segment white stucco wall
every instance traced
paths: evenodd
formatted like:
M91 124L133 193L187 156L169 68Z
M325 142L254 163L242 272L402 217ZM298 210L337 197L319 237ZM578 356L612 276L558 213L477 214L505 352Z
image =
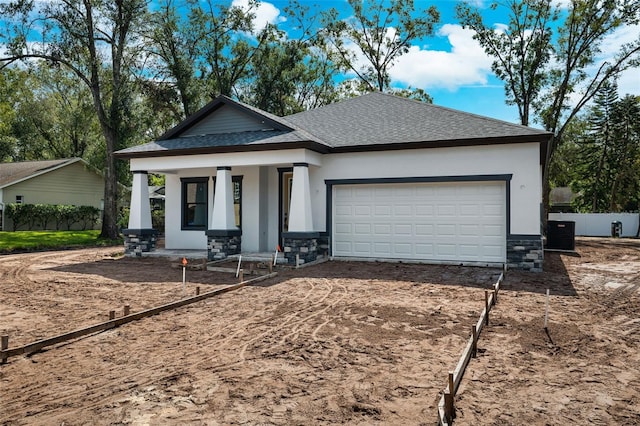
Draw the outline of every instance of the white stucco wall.
M323 167L310 167L312 203L314 207L314 225L317 230L326 230L326 214L324 208L326 197L325 179L385 178L390 177L424 177L514 174L510 184L511 194L511 234L540 235L540 207L542 190L539 160L539 145L535 143L514 145L500 145L454 148L442 148L423 150L404 150L379 152L336 154L323 157Z
M131 160L131 169L162 173L166 173L166 220L165 239L167 248L206 248L206 237L203 231L180 231L181 211L181 177L215 176L217 166L232 166L232 176L243 175L242 214L242 251L259 251L259 237L259 220L259 166L268 166L268 192L267 206L268 216L267 245L270 250L278 244L278 167L291 167L294 162L305 162L309 164L310 191L314 229L318 231L326 231L326 179L352 179L462 176L512 174L510 204L511 234L540 235L541 171L539 160L539 145L535 143L522 144L373 152L322 155L302 149L262 152L229 153L216 155L161 157ZM212 209L213 182L209 181L209 214Z

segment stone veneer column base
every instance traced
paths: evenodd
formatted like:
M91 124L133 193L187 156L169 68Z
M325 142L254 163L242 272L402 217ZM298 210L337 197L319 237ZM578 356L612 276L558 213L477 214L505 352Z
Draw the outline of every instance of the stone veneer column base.
M296 264L296 255L299 255L299 260L300 264L307 263L317 260L318 248L318 242L319 232L286 232L282 234L284 241L284 254L287 264L294 265Z
M542 236L534 235L510 235L507 239L507 264L508 268L513 269L528 270L534 272L542 272L543 268L544 252Z
M241 253L241 230L206 230L207 240L207 258L211 261L224 259L229 256Z
M126 256L142 256L142 252L150 252L155 251L157 239L158 231L154 229L123 229L125 253Z

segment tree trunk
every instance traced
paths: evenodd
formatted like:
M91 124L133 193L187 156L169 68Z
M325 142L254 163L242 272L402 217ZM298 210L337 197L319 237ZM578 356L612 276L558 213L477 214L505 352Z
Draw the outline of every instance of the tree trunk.
M110 129L104 132L107 148L105 174L104 207L102 221L102 228L100 237L110 239L117 239L119 235L119 231L117 225L117 202L118 196L117 178L115 160L113 154L116 143L116 137L113 131Z

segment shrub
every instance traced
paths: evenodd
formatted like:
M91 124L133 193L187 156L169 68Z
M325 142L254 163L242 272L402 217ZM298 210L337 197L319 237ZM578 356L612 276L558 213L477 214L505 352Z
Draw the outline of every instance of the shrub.
M60 230L61 225L65 225L67 230L71 230L74 225L80 226L82 230L86 230L88 227L93 228L98 220L100 213L100 209L92 206L59 205L39 204L18 204L12 203L6 205L6 216L11 219L13 224L12 228L14 232L22 226L26 226L28 230L32 230L36 225L46 230L49 223L53 223L56 230Z

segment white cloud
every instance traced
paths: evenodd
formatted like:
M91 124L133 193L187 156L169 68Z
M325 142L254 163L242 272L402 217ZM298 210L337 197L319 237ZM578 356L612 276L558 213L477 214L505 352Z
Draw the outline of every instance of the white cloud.
M264 28L268 24L277 24L286 21L286 17L282 16L279 9L271 3L265 2L260 2L257 8L253 12L255 15L253 22L255 32L259 31ZM249 9L249 0L232 0L232 7L239 7L246 11Z
M463 29L460 25L446 24L438 31L438 36L447 37L451 47L451 51L446 51L423 49L418 46L412 46L408 52L399 58L397 62L390 71L390 76L394 82L400 82L418 88L446 88L450 90L455 90L461 86L487 83L492 61L485 53L482 47L472 38L474 33L471 29Z

